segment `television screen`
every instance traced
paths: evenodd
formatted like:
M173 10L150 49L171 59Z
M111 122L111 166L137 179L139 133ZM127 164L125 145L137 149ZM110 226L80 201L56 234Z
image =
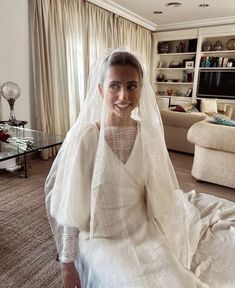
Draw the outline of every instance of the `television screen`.
M197 93L197 97L207 97L224 98L235 99L235 70L233 71L220 71L216 70L218 71L200 71L199 74L198 88Z

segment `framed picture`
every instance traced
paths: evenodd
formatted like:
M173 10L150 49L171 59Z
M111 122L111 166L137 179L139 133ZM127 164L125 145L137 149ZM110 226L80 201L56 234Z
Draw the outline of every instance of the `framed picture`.
M194 61L185 61L185 68L193 68L194 66Z

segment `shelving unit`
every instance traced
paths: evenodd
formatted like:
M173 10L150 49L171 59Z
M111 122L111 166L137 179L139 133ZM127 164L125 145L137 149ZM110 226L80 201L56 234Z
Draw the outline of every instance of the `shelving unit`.
M155 56L154 59L154 73L152 81L156 96L157 97L170 97L172 105L173 100L180 103L185 102L192 102L192 98L191 96L194 89L194 79L196 55L196 45L192 51L192 40L197 41L197 29L191 29L186 31L177 31L176 33L166 32L162 32L156 33L156 37L154 43ZM161 43L166 43L169 45L169 49L168 53L161 53ZM186 67L186 62L191 62L192 66L190 67ZM170 90L171 94L166 92Z
M197 54L198 54L196 66L197 72L195 75L196 77L196 81L199 82L200 80L200 72L229 72L233 71L235 76L235 49L229 50L226 45L230 39L235 39L235 26L229 26L225 27L221 26L222 27L217 27L213 29L212 27L204 29L199 29L198 46ZM218 102L225 103L234 103L235 100L227 99L218 99ZM209 51L203 51L206 42L210 42L211 46ZM216 47L214 46L217 41L221 41L222 47ZM197 100L197 93L196 98Z
M154 38L154 52L152 74L152 84L157 98L158 97L170 97L172 106L183 103L195 103L197 99L197 93L200 71L234 71L235 74L235 49L231 50L227 49L226 44L230 39L235 39L235 25L225 25L223 26L207 27L174 31L156 32ZM207 51L202 51L205 46L206 41L211 43L211 50ZM211 61L206 67L202 66L202 57ZM188 61L193 61L193 67L186 67L185 62ZM221 41L222 47L214 46L217 41ZM173 93L169 95L167 92L168 87L172 89ZM235 102L235 100L227 99L222 99L221 101ZM180 43L184 43L183 51L179 49ZM224 63L219 65L215 64L217 60L221 62L223 59ZM168 43L161 49L160 43L162 43ZM190 75L189 82L185 77L185 75ZM211 67L213 62L215 67ZM191 44L194 43L194 48ZM191 93L188 93L190 88ZM232 63L228 65L229 62L233 62Z
M215 51L202 51L201 53L206 55L206 54L210 55L209 54L215 55L222 54L231 54L235 53L235 50L219 50Z
M229 67L201 67L198 69L203 70L235 70L235 67L227 68Z

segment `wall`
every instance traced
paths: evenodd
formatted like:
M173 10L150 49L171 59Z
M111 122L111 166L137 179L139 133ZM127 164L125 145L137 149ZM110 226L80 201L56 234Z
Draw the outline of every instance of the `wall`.
M0 85L7 81L14 81L21 87L21 96L15 101L15 113L17 120L25 120L29 122L27 127L31 127L30 105L30 80L29 57L29 35L28 12L28 0L0 0L0 77ZM6 100L1 95L2 109L2 113L1 118L5 120L9 118L9 106Z

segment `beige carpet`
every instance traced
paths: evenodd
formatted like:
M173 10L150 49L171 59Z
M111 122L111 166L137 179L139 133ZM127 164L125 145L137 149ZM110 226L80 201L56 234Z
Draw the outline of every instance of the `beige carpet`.
M32 168L29 172L29 179L21 178L18 173L1 173L0 176L0 288L14 287L21 288L38 288L36 287L58 288L62 287L60 276L59 263L55 260L56 256L56 252L54 243L50 228L45 214L43 185L50 165L47 161L32 160Z
M37 288L41 287L50 288L62 288L59 263L55 261L56 251L50 228L47 221L45 212L43 187L46 176L51 165L51 161L36 160L31 161L32 168L29 172L29 179L21 178L18 173L0 173L0 288ZM194 188L198 191L219 196L235 202L235 190L217 185L198 182L192 177L190 173L192 165L193 157L189 155L177 153L170 153L181 187L187 192Z

